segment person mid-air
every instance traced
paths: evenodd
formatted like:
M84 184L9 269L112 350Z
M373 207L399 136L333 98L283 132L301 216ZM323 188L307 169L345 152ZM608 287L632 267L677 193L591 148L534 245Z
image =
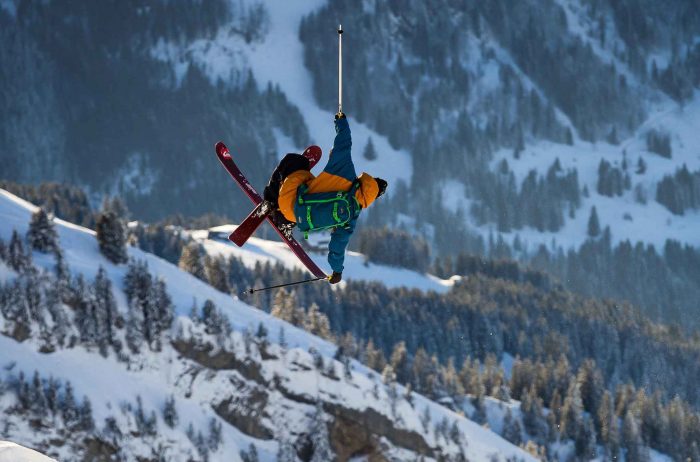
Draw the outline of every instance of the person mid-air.
M333 272L329 279L330 283L335 284L341 280L346 247L353 232L360 213L386 191L387 181L373 177L366 173L357 176L351 155L351 133L345 113L340 112L335 115L335 126L336 134L328 162L323 171L316 177L309 170L320 160L321 150L316 145L306 149L303 154L287 154L274 171L264 191L264 198L275 210L274 219L278 226L288 232L296 225L306 236L311 232L330 230L332 234L329 246L328 260Z

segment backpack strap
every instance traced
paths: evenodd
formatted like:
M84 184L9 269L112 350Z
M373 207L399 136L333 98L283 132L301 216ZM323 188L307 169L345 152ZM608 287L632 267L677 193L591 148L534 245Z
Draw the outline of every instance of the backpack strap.
M297 189L297 200L300 205L303 205L305 202L303 198L303 195L308 191L309 187L305 184L301 184Z

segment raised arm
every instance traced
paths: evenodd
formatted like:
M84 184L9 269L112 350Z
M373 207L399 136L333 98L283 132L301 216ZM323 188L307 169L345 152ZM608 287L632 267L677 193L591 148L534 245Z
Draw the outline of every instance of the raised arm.
M328 163L324 169L328 173L340 176L352 181L356 178L355 168L351 156L352 141L350 128L347 120L344 115L335 120L335 126L336 134L333 146Z

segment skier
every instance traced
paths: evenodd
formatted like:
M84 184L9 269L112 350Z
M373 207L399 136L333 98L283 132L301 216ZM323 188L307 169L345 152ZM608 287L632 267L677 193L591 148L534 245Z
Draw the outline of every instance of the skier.
M345 113L339 112L335 116L335 126L336 134L328 162L322 173L316 178L309 170L320 160L321 150L316 146L308 147L303 154L287 154L274 171L264 192L264 199L270 202L275 209L273 220L288 233L296 225L307 236L309 232L330 229L332 233L329 245L328 261L333 271L329 281L333 285L341 281L345 251L361 210L367 207L386 191L387 182L380 178L375 178L366 173L357 176L351 156L351 133Z

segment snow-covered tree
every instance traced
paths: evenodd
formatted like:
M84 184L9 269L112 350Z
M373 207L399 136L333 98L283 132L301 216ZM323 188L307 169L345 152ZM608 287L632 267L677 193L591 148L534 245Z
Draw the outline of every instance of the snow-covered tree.
M294 447L289 440L285 437L278 439L279 444L278 447L277 456L276 458L277 462L295 462L298 460Z
M203 252L199 243L195 242L191 242L183 248L181 256L178 263L179 268L190 273L199 279L206 281L206 276L204 267L202 261Z
M104 256L112 262L118 264L127 262L128 258L126 246L126 232L124 222L113 212L103 212L98 216L96 224L96 235L100 250Z
M505 415L503 422L503 427L502 436L508 441L517 446L518 446L522 443L522 439L521 428L518 420L514 418L510 409L508 408Z
M304 324L304 329L312 334L325 339L332 339L332 335L328 318L325 314L321 312L318 305L314 301L311 305L306 314Z
M7 258L6 260L10 268L19 273L23 273L31 267L32 263L31 254L26 252L21 238L16 230L13 231L7 250Z
M169 395L171 396L167 397L164 403L162 412L164 421L168 427L173 428L178 424L179 419L175 402L174 395Z
M243 450L240 451L239 454L243 462L259 462L259 458L256 446L251 443L249 446L247 451Z
M318 401L316 405L315 412L311 419L311 425L309 432L313 452L311 457L310 462L326 462L334 459L334 452L331 450L327 425L325 419L325 414L320 401Z
M43 253L48 253L54 251L58 246L58 237L52 221L42 207L40 208L32 215L27 234L27 241L32 248Z
M209 449L213 452L216 452L220 446L223 440L222 431L222 426L218 419L214 417L210 419L209 426L209 432L207 441Z
M204 258L204 268L206 279L211 286L222 292L227 293L230 291L229 278L226 270L227 268L225 261L222 257L212 257L207 254Z
M116 301L112 289L111 282L102 266L100 266L93 285L93 291L96 305L98 324L98 329L96 334L99 347L102 354L105 355L108 346L115 344L116 325L118 321L119 314L117 308Z
M304 322L304 312L298 305L298 300L295 291L288 292L284 290L280 290L275 295L272 306L271 315L275 316L296 326L302 326Z

